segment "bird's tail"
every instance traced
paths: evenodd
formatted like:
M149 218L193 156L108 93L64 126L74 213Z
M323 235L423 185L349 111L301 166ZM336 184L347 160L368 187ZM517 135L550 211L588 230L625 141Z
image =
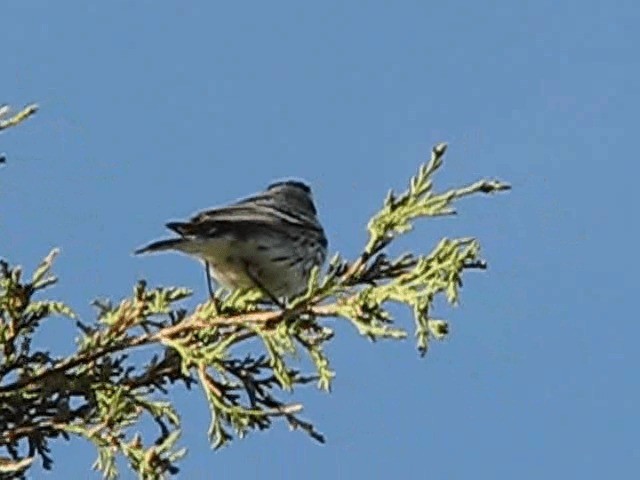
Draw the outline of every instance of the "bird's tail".
M134 253L135 255L170 250L181 250L180 247L184 245L186 239L180 238L175 238L171 239L166 239L157 241L138 249Z

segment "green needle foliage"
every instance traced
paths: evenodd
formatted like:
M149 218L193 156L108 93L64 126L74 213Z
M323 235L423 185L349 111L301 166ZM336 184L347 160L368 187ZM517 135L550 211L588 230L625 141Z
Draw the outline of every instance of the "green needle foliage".
M70 307L62 302L42 299L43 293L57 282L51 270L56 253L51 251L29 279L25 279L20 268L0 261L0 446L4 452L0 462L0 478L22 478L37 457L46 469L53 467L48 445L53 440L81 436L95 445L98 455L94 466L108 479L117 478L116 459L122 457L141 478L158 479L177 473L177 463L187 451L179 446L180 417L170 401L173 388L201 389L212 411L208 436L215 449L254 430L268 430L274 421L284 421L322 443L325 437L300 415L303 405L286 401L283 393L311 383L328 392L335 374L324 350L335 334L323 319L328 317L345 319L369 340L403 339L409 334L389 314L390 304L406 305L413 314L418 351L424 356L431 341L447 336L448 322L432 316L433 301L441 294L452 306L458 302L463 273L469 269L485 269L476 240L469 238L442 239L429 253L388 257L387 246L396 238L410 231L417 218L454 214L454 202L463 196L507 190L509 186L498 181L483 181L441 193L433 192L432 176L442 165L446 144L434 146L430 161L412 178L408 190L397 196L390 192L381 209L368 224L369 237L361 255L352 261L334 255L326 272L315 271L305 294L289 301L284 310L265 303L257 291L237 291L225 296L221 291L189 312L180 305L192 293L184 288L149 288L143 280L134 287L131 296L117 303L95 302L98 317L90 325L78 321ZM65 357L31 345L33 334L44 321L58 315L76 320L78 328L77 350ZM153 420L158 430L154 438L142 438L138 428L145 417ZM149 355L147 362L132 361L128 355L144 346ZM313 371L302 371L300 359L306 355L312 361Z

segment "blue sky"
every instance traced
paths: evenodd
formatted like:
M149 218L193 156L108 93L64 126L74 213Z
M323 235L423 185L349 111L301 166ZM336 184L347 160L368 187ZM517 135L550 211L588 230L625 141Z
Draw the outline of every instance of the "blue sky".
M447 141L451 146L436 184L442 189L493 176L514 184L508 195L464 200L457 219L426 220L391 250L427 252L441 236L476 236L491 269L467 274L461 306L453 311L441 305L436 313L451 320L452 336L420 360L411 341L371 344L344 324L329 349L337 374L332 395L300 390L306 414L329 439L322 447L282 425L212 453L206 439L208 412L199 392L175 392L184 423L183 444L190 448L180 478L303 478L523 478L635 478L640 465L638 351L632 278L637 270L636 150L632 141L640 101L638 56L640 7L633 1L353 2L147 2L6 2L2 3L0 101L17 106L37 100L42 111L20 128L1 134L0 147L10 162L0 170L0 255L31 269L54 246L62 249L56 268L62 280L51 294L70 303L86 321L94 317L89 302L96 297L123 298L141 276L153 284L190 286L196 293L191 305L206 294L200 265L177 255L132 258L131 250L164 234L163 223L259 190L275 178L295 176L311 182L333 251L356 256L365 241L365 224L390 188L402 189L436 142ZM55 471L37 478L86 478L95 454L89 445L78 441L54 446ZM51 320L42 339L52 351L69 352L75 332L67 320ZM397 321L411 328L410 315L400 312Z

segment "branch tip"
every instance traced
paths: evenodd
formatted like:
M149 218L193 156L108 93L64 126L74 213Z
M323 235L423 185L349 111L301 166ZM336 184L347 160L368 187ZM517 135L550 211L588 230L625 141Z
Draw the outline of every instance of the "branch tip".
M442 142L435 145L432 150L432 156L436 158L443 156L446 151L448 147L448 145L446 142Z

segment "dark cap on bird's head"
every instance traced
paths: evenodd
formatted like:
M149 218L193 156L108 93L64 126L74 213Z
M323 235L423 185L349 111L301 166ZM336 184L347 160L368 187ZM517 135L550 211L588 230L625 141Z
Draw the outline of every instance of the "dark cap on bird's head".
M317 213L312 197L311 189L308 184L302 181L293 179L287 179L274 182L268 186L264 195L286 199L283 203L291 206L295 209L301 209L311 213L311 215L316 215Z
M281 180L283 181L278 181L271 184L267 187L267 190L271 190L276 188L285 186L290 187L297 188L303 191L308 194L312 192L310 188L306 183L298 180Z

